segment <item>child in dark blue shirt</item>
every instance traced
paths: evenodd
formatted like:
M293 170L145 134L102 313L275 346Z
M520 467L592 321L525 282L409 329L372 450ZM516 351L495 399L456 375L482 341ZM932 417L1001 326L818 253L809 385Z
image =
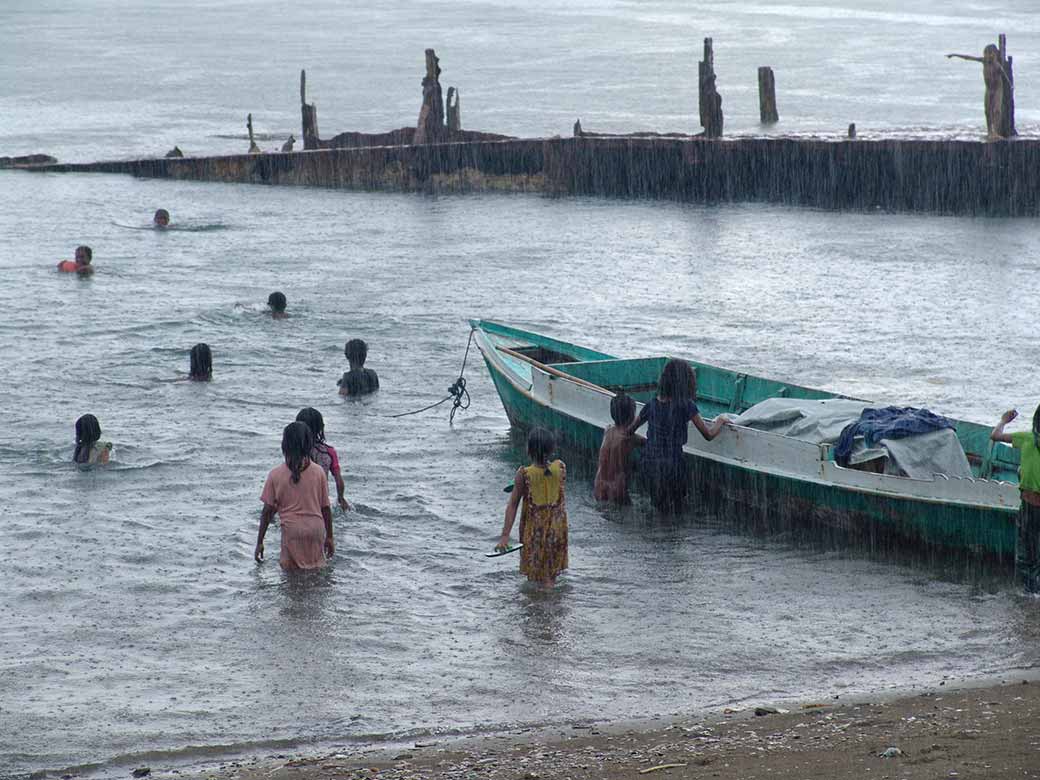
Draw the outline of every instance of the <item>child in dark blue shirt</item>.
M716 437L726 422L719 417L710 428L703 419L696 404L696 377L690 365L683 360L671 359L665 366L659 379L657 396L644 406L637 417L628 427L631 434L647 423L646 443L642 456L642 471L656 509L665 512L677 512L681 510L688 488L688 476L683 455L683 447L687 441L687 424L691 421L708 442Z

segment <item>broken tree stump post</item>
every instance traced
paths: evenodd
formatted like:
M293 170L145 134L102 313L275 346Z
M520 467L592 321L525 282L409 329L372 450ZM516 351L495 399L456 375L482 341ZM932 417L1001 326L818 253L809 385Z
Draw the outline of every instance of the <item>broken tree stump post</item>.
M722 99L717 90L713 58L713 44L711 38L704 38L704 59L698 63L699 103L700 124L704 129L704 136L711 138L721 137L723 129Z
M302 118L302 137L305 150L319 149L321 145L319 138L315 104L306 104L306 71L301 69L300 82L301 112Z
M1014 134L1013 121L1013 85L1012 76L1009 72L1010 58L1006 58L1006 38L1001 34L1003 50L997 45L991 43L985 46L982 57L960 54L946 54L947 58L956 58L982 63L985 88L984 107L987 129L987 134L990 139L1001 138L1009 138Z
M261 149L255 144L253 126L251 112L247 116L247 126L248 136L250 144L249 149L249 154L259 154Z
M426 73L422 81L423 99L413 143L419 145L437 142L443 138L445 129L443 97L439 77L441 70L434 49L425 49Z
M580 118L575 121L573 128L573 137L580 138L583 134L583 130L581 125Z
M1005 85L1002 115L1006 123L1007 137L1017 136L1015 123L1013 58L1007 55L1006 44L1006 34L1001 33L998 37L998 46L1001 62L1004 68L1007 80Z
M762 124L773 124L779 121L776 103L775 86L775 80L772 68L767 66L760 66L758 70L758 79L760 114L760 120Z
M461 126L460 92L453 85L448 88L446 102L447 128L450 132L461 131Z
M855 123L850 123L848 127L847 136L850 139L856 139L856 127Z

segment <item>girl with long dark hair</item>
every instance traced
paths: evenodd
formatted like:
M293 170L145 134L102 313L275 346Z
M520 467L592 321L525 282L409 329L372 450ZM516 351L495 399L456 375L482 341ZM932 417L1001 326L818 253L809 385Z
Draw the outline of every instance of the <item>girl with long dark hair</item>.
M718 435L725 423L720 416L710 428L700 415L696 402L696 376L688 362L672 358L666 364L659 379L657 395L641 409L639 415L628 427L628 432L633 433L644 424L649 424L641 461L643 476L655 506L659 511L671 513L680 511L685 500L689 480L683 453L688 436L688 423L692 422L703 437L710 442Z
M212 357L211 350L208 344L204 343L198 343L191 348L190 353L190 366L189 379L195 381L210 381L212 378Z
M284 428L282 440L283 463L271 469L261 495L263 505L254 557L257 562L262 562L264 557L264 539L269 525L277 512L281 523L281 540L280 565L284 570L321 568L334 553L332 519L325 473L309 459L314 440L310 430L303 422L293 422Z
M326 442L325 438L323 417L319 411L310 407L301 410L296 417L296 422L302 422L308 426L314 438L314 443L310 453L311 460L319 465L327 476L331 474L334 479L337 491L337 503L343 511L349 511L350 505L345 498L345 486L341 471L340 462L335 448Z
M112 446L110 442L100 442L101 429L97 418L91 414L86 414L77 419L75 426L76 436L76 446L74 454L74 462L80 464L104 464L108 463Z

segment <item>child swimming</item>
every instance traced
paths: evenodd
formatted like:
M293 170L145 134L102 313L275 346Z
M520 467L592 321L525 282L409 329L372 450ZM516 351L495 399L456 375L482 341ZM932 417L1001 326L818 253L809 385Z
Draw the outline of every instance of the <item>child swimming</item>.
M349 511L351 506L344 497L345 485L341 473L340 463L336 450L325 441L323 418L319 411L310 407L301 410L296 417L296 421L306 424L310 430L314 440L310 455L311 460L318 464L327 476L331 473L334 479L337 491L337 503L343 511Z
M273 319L284 319L289 316L286 312L287 302L286 296L282 293L277 291L270 294L267 303L271 310L271 315Z
M269 525L277 512L281 523L280 565L285 570L321 568L334 553L332 520L325 474L309 457L314 441L309 428L303 422L292 422L283 431L282 446L284 462L270 471L261 495L263 505L254 557L258 563L264 560L264 539Z
M349 371L345 372L337 383L340 395L349 396L358 396L371 393L379 389L379 380L375 371L364 367L368 349L366 342L360 339L352 339L345 344L344 352L349 364Z
M1015 554L1015 565L1016 573L1026 591L1030 593L1040 593L1040 405L1034 412L1031 431L1004 433L1004 427L1017 417L1017 411L1012 409L1005 412L990 436L991 440L1010 444L1020 452L1020 474L1019 485L1021 502L1017 518L1017 536Z
M198 343L191 348L190 353L190 366L189 379L195 381L210 381L212 378L212 359L210 347L205 343Z
M643 472L656 509L665 512L679 512L684 502L688 485L688 476L682 448L687 442L688 422L692 422L703 437L709 441L717 436L726 422L720 416L709 429L700 414L696 402L696 378L692 368L685 360L671 359L666 364L659 379L657 395L641 409L638 418L628 426L628 432L633 433L644 424L649 424L642 459Z
M92 249L88 246L82 245L77 247L75 251L74 260L66 260L58 263L57 268L59 272L76 273L82 276L90 275L94 273L94 268L91 264L92 260Z
M524 546L521 550L520 571L530 580L552 587L557 575L568 567L568 526L564 488L566 473L565 464L559 460L549 461L556 447L554 435L544 428L535 428L529 434L527 448L531 464L518 470L515 476L514 488L507 504L502 532L496 550L508 550L510 534L521 499L523 504L520 526L520 540Z
M111 442L100 442L101 429L97 418L91 414L87 414L80 417L75 423L76 439L76 446L73 459L76 464L108 464L112 447Z
M155 211L153 218L153 224L156 229L164 229L168 227L170 223L170 213L165 209L161 208Z
M622 505L630 503L627 470L629 455L640 442L628 429L635 416L635 403L633 399L622 392L611 399L610 411L614 424L606 429L599 452L597 468L594 484L594 498L599 501Z

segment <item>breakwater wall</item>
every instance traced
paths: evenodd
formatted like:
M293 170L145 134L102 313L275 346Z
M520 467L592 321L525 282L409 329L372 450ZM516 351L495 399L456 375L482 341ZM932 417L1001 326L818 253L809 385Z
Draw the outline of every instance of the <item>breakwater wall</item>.
M941 140L851 140L738 138L734 139L609 137L605 136L339 148L297 152L26 166L34 171L119 173L148 178L416 192L524 191L560 196L574 195L668 200L697 203L766 202L831 209L1003 216L1040 216L1040 139L988 142Z

